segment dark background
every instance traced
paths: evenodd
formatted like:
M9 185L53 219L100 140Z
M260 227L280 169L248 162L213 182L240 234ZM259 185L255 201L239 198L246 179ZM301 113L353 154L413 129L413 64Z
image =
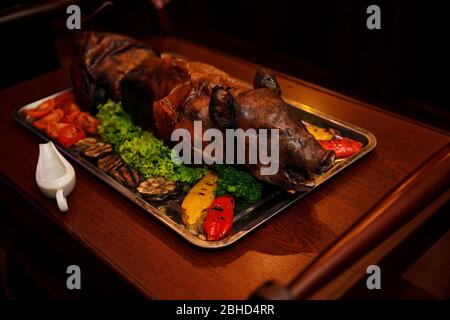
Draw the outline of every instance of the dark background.
M444 1L408 1L404 0L380 1L321 0L309 1L231 0L225 1L199 0L193 1L173 0L162 10L156 10L150 0L115 0L113 6L106 9L82 27L123 33L138 37L166 34L178 35L311 82L435 126L448 130L450 121L448 91L449 53L449 18ZM65 28L66 8L69 3L79 3L85 18L103 1L76 1L2 0L0 6L0 38L2 42L0 53L0 89L13 85L59 67L70 51L69 46L73 32ZM370 30L366 29L367 7L372 4L380 5L382 15L382 30Z

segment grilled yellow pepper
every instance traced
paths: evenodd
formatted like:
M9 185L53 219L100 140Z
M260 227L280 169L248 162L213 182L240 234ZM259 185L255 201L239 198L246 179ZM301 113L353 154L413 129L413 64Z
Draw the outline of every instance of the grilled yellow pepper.
M190 190L184 199L181 206L183 209L183 213L182 215L183 221L187 226L191 227L196 225L203 220L207 212L208 207L209 208L215 197L215 191L217 188L217 182L218 176L214 173L208 173Z
M310 124L309 123L306 127L309 133L313 135L316 140L332 140L337 133L336 130L330 128L330 129L321 128Z

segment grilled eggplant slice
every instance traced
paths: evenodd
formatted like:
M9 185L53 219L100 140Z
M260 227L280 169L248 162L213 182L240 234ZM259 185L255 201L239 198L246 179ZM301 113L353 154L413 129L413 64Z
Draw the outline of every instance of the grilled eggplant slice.
M126 186L126 182L122 176L119 169L121 168L119 168L112 170L110 173L113 178L121 184L125 186Z
M84 151L84 155L88 158L94 160L102 158L112 153L112 145L101 142L98 142L89 147Z
M126 187L134 191L141 181L142 179L140 173L136 170L125 166L121 166L112 170L110 172L113 178L120 183Z
M111 154L98 160L97 165L99 169L106 173L107 173L123 165L123 161L121 157L115 154Z
M145 198L149 200L160 201L164 200L170 197L177 195L181 190L181 184L174 181L169 181L161 177L153 177L144 181L138 186L137 191Z
M74 149L79 152L83 152L84 151L88 148L97 143L98 141L96 138L92 137L89 137L82 139L77 142L73 145L73 149Z
M131 168L130 171L131 171L131 175L133 179L133 189L136 190L136 189L139 185L143 179L142 175L141 174L138 170Z

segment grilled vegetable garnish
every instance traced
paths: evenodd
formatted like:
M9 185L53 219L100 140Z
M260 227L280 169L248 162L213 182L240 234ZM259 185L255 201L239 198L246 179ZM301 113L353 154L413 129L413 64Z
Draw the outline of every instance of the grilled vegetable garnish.
M52 99L48 99L35 108L24 110L23 113L27 120L32 123L35 127L45 132L50 137L57 140L66 147L70 147L79 140L84 138L87 132L91 134L96 134L99 121L86 112L81 112L80 108L75 102L75 98L72 92L67 91Z
M262 187L261 183L256 180L250 173L246 171L242 171L238 170L231 166L223 165L218 165L214 168L218 173L219 177L217 182L218 186L216 196L228 195L232 195L243 198L249 201L258 201L261 197Z
M209 208L205 220L203 227L205 233L208 241L216 241L221 239L228 235L231 229L233 223L234 211L235 205L233 197L229 196L222 196L215 199Z
M180 184L174 181L169 181L162 177L152 177L142 182L136 190L144 197L151 200L161 201L167 198L176 194L180 191Z
M98 130L99 121L94 117L87 112L79 112L74 121L73 123L80 126L87 132L93 134L97 134Z
M45 130L48 124L54 122L60 122L60 121L64 115L63 111L59 109L52 109L50 112L38 120L37 120L31 123L39 129L44 130Z
M207 210L213 201L215 196L215 192L217 188L217 175L213 173L208 173L190 190L184 199L182 203L182 208L184 209L184 213L182 216L184 223L188 226L193 226L201 223L206 214Z
M71 147L74 144L81 139L84 139L86 136L85 132L83 128L77 125L69 124L65 125L60 131L58 135L58 141L62 144L67 147Z
M331 128L324 128L318 127L307 123L306 127L309 133L313 135L316 140L332 140L336 134L338 134L339 133L335 130Z
M143 179L143 177L141 173L137 170L133 168L131 168L131 175L133 179L133 188L136 189L139 184L140 184Z
M39 106L35 108L29 109L23 111L27 118L30 119L38 119L43 117L52 111L55 107L55 100L53 99L49 99L39 104Z
M49 123L48 123L45 129L45 130L49 137L56 140L58 137L62 129L71 124L66 123L56 122L51 122Z
M362 146L360 142L345 137L337 139L328 141L319 141L322 146L325 150L333 150L336 154L336 158L346 158L351 156L361 150Z
M134 169L126 167L127 166L122 166L111 171L111 176L112 174L113 178L126 187L134 191L139 184L141 180L141 176L140 176L139 172Z
M113 145L115 152L119 154L127 165L139 170L145 178L161 176L168 180L178 181L190 183L197 181L208 171L206 167L200 168L192 168L182 164L174 164L171 155L171 149L165 145L163 141L157 138L151 133L147 131L143 131L140 127L134 125L129 115L124 111L120 102L114 102L110 100L106 103L97 107L99 111L97 117L101 121L98 129L102 140Z
M100 170L104 171L106 173L123 165L123 161L120 156L119 156L115 154L111 154L107 156L98 160L97 165L98 166Z
M92 159L98 159L112 153L112 146L109 144L104 143L100 142L98 142L93 145L87 148L84 153L85 156Z
M122 176L120 171L119 169L115 169L110 172L113 178L121 184L125 186L126 186L126 182Z
M89 137L80 140L72 146L76 149L80 151L83 151L90 147L98 142L99 141L95 138L93 137Z

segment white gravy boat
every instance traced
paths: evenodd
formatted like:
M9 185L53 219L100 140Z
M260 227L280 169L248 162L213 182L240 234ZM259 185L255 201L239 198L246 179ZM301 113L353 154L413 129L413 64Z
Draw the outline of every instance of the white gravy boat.
M66 198L70 195L75 185L75 172L73 167L59 152L51 141L47 143L39 145L39 155L36 172L36 182L42 192L47 196L51 198L56 198L58 206L60 211L64 212L68 210L68 206Z

